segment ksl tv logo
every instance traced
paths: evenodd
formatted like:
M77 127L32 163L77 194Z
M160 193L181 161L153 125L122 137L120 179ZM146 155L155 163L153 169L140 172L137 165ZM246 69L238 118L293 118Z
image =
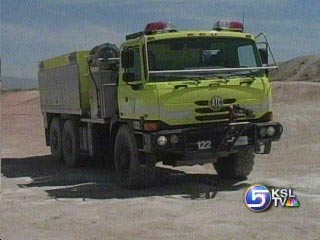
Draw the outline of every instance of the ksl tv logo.
M255 212L261 212L266 210L270 207L272 203L276 207L280 206L283 207L298 207L301 205L297 199L296 195L294 194L292 189L288 188L269 188L263 185L254 184L247 188L244 198L246 206L251 210Z

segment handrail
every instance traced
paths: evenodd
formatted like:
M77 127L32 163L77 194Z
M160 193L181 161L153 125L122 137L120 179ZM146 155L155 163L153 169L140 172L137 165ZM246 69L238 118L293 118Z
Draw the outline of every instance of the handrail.
M266 34L264 32L260 32L259 34L255 36L255 40L256 39L262 36L264 38L265 42L258 42L255 44L264 43L266 44L268 49L269 49L271 57L272 57L273 61L277 67L278 65L278 63L275 58L271 47L268 41Z
M261 70L272 69L276 69L279 67L277 66L264 66L262 67L250 67L232 68L227 68L209 69L195 69L177 70L172 70L154 71L149 71L150 74L169 73L180 73L199 72L221 72L232 71L236 71L255 70Z

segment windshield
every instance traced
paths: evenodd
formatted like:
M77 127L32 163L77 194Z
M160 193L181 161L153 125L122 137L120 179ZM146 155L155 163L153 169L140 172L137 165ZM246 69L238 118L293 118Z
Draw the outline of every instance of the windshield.
M212 76L255 75L263 73L261 70L244 70L215 72L201 71L201 69L237 68L258 67L262 66L255 43L251 39L233 38L216 38L201 37L197 38L185 38L169 39L154 41L148 43L148 55L149 71L151 71L150 78L151 81L158 81L164 78L171 77L174 75L175 79L199 76L204 77ZM178 70L174 73L160 72L169 70ZM186 71L179 73L178 71L181 70L192 70L198 69L195 71ZM156 73L152 73L152 71L156 71Z

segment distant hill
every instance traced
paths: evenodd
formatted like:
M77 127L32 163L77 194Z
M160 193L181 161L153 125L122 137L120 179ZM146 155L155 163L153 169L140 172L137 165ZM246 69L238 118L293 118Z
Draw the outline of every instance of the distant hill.
M278 70L270 72L270 76L272 80L277 81L303 81L316 82L320 82L320 55L310 55L308 56L303 56L297 57L287 61L280 64Z
M27 78L21 78L5 76L1 76L2 84L2 88L5 89L32 89L37 88L39 87L38 80L39 79Z

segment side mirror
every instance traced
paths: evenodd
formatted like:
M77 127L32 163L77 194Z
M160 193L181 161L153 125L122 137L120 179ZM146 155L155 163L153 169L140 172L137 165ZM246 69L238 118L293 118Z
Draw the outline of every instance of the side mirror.
M132 68L134 65L134 51L132 50L126 50L121 53L121 64L123 68Z
M122 78L123 76L123 81L127 83L130 83L135 81L135 74L133 73L123 73L123 74Z
M268 53L266 49L261 48L260 50L259 48L260 57L261 55L262 64L268 65Z

